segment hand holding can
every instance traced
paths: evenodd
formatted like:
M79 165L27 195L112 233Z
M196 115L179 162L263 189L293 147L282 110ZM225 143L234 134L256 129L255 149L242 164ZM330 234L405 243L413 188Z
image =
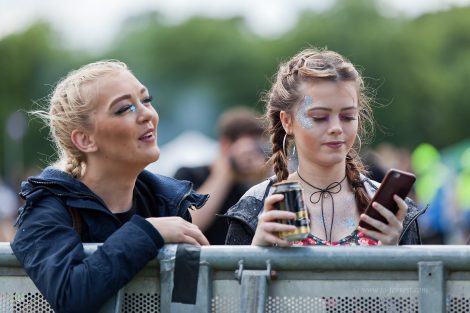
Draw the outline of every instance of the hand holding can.
M281 182L273 185L273 194L283 194L285 198L274 205L278 210L290 211L296 214L296 220L281 220L280 223L296 226L295 231L283 232L279 233L280 238L290 241L294 241L301 240L307 237L310 232L310 227L309 223L308 212L304 204L303 197L303 190L299 183L295 182Z

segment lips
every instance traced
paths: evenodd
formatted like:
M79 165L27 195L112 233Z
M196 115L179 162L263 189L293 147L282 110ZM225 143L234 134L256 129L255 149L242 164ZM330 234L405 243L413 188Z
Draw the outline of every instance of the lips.
M142 135L137 139L141 140L149 140L154 138L154 129L150 129L148 130Z
M330 141L332 142L327 142L323 144L326 145L328 147L335 149L339 148L345 143L342 141Z

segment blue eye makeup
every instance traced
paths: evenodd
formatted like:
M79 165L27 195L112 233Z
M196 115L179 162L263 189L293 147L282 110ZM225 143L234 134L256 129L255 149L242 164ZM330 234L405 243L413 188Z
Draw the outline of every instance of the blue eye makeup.
M137 108L135 104L131 103L132 104L128 104L121 107L115 112L115 115L119 115L124 114L124 113L129 111L134 112L136 112Z
M136 112L137 110L137 104L133 103L128 104L124 105L118 109L115 113L115 115L121 115L127 112ZM140 103L147 106L153 100L153 96L149 96L145 98L141 100L140 99Z
M119 115L123 114L128 111L130 111L135 112L137 108L136 107L134 103L130 103L132 104L128 104L124 105L117 110L114 114Z

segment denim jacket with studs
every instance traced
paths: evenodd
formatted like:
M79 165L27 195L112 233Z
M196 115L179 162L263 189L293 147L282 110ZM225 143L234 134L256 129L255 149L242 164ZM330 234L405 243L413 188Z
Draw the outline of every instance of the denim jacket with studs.
M226 245L250 245L257 227L259 213L263 212L264 200L272 191L271 187L275 178L272 177L250 188L239 201L235 205L230 208L224 216L227 218L230 224L228 233L226 239ZM419 228L417 218L425 212L427 208L419 209L410 198L406 198L405 201L408 206L408 211L403 222L403 230L399 240L399 245L417 245L421 244L421 239L419 233ZM362 176L362 180L369 197L372 197L380 184L366 177Z

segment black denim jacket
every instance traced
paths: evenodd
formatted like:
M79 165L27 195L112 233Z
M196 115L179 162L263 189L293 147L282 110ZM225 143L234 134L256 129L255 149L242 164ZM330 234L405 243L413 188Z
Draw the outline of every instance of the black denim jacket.
M252 187L244 195L235 205L230 208L224 216L228 219L230 225L225 244L228 245L250 245L252 241L258 222L258 217L263 208L265 198L270 192L271 185L273 184L273 177ZM411 199L407 198L405 200L408 206L408 211L403 223L403 230L399 240L399 245L417 245L421 244L421 239L419 233L417 218L425 212L427 207L420 210ZM373 181L363 176L363 182L365 187L369 194L373 194L377 190L379 183Z

